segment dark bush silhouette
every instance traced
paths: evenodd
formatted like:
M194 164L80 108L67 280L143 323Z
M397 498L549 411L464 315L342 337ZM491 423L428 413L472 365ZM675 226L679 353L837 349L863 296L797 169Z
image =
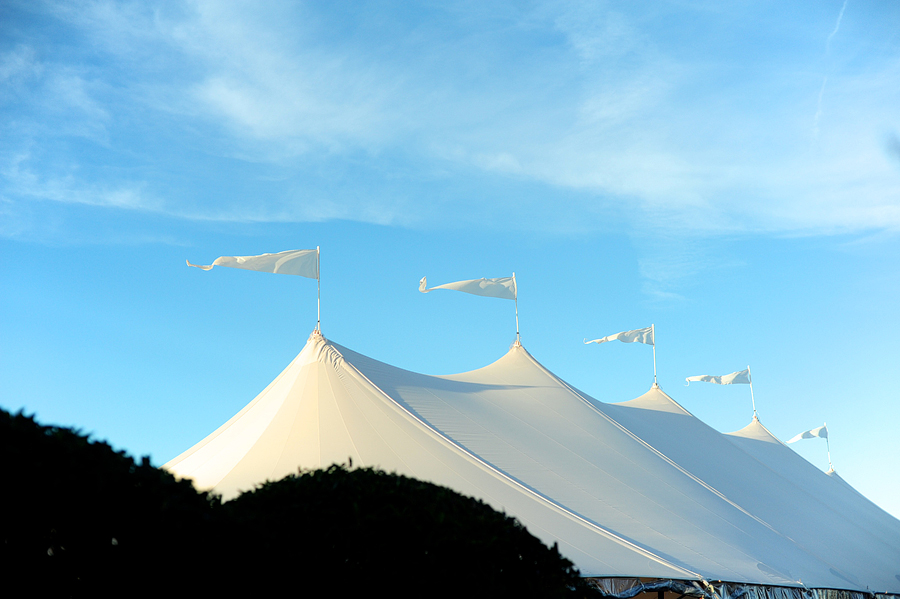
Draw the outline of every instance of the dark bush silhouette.
M93 441L71 429L40 426L31 417L0 411L0 516L0 568L6 571L0 584L13 597L148 596L159 589L184 582L180 573L166 574L164 568L203 550L212 529L214 506L187 481L177 481L171 474L151 466L146 458L139 463L105 443Z
M344 466L305 472L266 484L225 504L142 460L138 463L122 453L67 428L39 426L31 417L0 411L0 515L0 589L9 597L185 597L201 594L221 597L318 596L367 596L381 589L392 596L541 597L592 595L570 562L532 536L519 523L479 501L432 484L370 468L352 470Z
M223 506L238 544L253 548L233 564L276 574L282 583L293 579L317 582L333 592L361 596L374 589L386 589L395 594L435 597L546 597L565 596L579 588L581 594L588 593L572 564L529 533L515 519L501 514L482 502L437 485L369 468L354 469L336 465L327 469L300 473L248 492Z

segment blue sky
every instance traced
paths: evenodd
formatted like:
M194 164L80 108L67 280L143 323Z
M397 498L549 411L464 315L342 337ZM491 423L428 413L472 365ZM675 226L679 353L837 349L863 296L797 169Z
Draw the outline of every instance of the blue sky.
M224 269L206 273L184 266L216 258L322 246L322 332L337 343L410 370L442 374L478 368L502 356L515 336L512 303L448 292L419 295L416 283L517 275L523 345L566 381L603 401L623 401L644 393L652 382L651 348L635 344L582 345L582 340L656 323L660 385L687 409L723 433L741 428L751 420L748 388L682 384L689 374L725 374L751 365L760 420L783 440L828 421L834 465L843 477L884 508L900 516L900 412L894 388L900 357L900 316L900 4L877 2L555 2L337 3L97 2L5 2L0 5L0 313L0 407L34 413L42 422L72 425L160 465L201 439L252 399L297 354L315 323L315 281ZM819 468L827 469L824 442L811 440L792 446Z

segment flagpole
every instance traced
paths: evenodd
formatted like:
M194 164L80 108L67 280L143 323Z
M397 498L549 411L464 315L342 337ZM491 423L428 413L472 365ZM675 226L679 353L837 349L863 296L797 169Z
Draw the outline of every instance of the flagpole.
M316 249L317 253L317 318L317 325L316 329L321 335L320 316L320 248L318 245Z
M512 276L515 289L514 300L515 305L516 327L516 345L521 345L520 340L519 321L518 317L517 300L517 285L514 271Z
M749 364L747 368L748 372L748 378L750 387L751 395L751 399L753 411L753 418L758 420L757 411L755 405L755 401L753 393L752 382L752 375L750 371L750 367Z
M829 438L827 435L827 423L823 423L823 425L826 430L826 446L828 459L829 463L829 467L830 471L834 471L834 470L830 455L830 445Z
M653 355L654 377L654 386L658 388L657 373L656 357L655 344L655 324L651 324L651 335L653 339Z

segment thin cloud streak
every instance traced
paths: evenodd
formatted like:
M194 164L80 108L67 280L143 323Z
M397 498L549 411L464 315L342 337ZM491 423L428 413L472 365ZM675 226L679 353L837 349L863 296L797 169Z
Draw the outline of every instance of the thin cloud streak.
M826 51L830 50L831 41L838 32L840 27L841 22L846 8L848 0L844 0L833 30L829 35L826 42Z

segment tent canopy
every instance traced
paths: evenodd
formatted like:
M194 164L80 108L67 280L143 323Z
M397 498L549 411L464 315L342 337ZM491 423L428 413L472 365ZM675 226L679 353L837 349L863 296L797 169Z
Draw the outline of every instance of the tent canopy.
M471 372L447 376L424 376L385 364L330 342L314 331L303 350L269 386L235 416L195 446L164 466L177 475L193 479L199 488L212 489L229 498L265 480L276 480L301 468L317 468L348 460L438 483L480 499L517 518L535 535L558 548L587 576L711 580L766 585L900 593L900 522L876 507L837 477L818 471L775 438L756 420L743 430L726 436L700 422L656 386L638 399L618 404L602 403L573 388L547 370L517 343L495 363Z

